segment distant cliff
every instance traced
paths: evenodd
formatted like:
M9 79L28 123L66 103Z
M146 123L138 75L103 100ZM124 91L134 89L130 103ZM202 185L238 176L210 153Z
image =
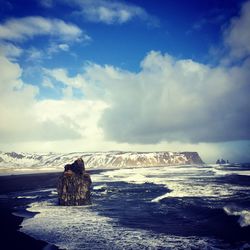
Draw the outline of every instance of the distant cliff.
M98 166L103 167L132 167L153 166L173 165L188 164L202 164L203 162L199 156L197 152L179 152L181 153L173 152L143 152L145 153L139 152L109 152L105 153L97 153L92 155L87 159L86 157L86 162L87 166L92 167Z
M18 171L26 170L46 170L50 171L62 169L66 162L70 162L79 157L83 158L87 168L114 168L133 167L156 166L191 164L203 164L202 160L197 152L132 152L111 151L107 152L84 153L82 152L72 153L20 153L12 152L10 153L0 152L0 172L5 169Z

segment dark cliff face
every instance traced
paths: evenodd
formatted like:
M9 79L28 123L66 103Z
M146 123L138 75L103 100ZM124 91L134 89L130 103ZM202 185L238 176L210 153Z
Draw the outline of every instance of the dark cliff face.
M187 164L204 164L204 163L197 152L181 152L181 154L184 154L188 160Z
M73 206L90 204L90 193L91 179L89 174L85 172L85 169L83 160L81 158L76 160L73 164L69 164L65 165L65 170L59 179L57 189L58 193L59 205L69 206Z
M24 158L25 157L21 154L13 152L9 152L11 153L6 153L6 155L11 156L9 157L20 159Z

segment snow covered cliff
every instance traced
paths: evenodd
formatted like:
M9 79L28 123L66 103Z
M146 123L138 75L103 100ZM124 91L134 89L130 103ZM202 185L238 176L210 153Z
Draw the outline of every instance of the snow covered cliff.
M29 170L54 171L61 170L66 163L73 162L76 158L81 157L83 158L87 169L100 168L117 168L132 167L155 166L173 165L190 164L202 164L203 162L197 152L132 152L110 151L108 152L96 152L86 153L82 152L66 153L20 153L12 152L8 153L4 152L0 152L0 171L2 172L6 170L21 171Z

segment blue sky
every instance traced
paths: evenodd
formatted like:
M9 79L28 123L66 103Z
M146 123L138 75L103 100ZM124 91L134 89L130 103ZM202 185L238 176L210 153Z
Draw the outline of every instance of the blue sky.
M0 16L0 55L1 117L3 121L0 127L1 149L23 151L84 151L127 150L150 151L166 150L181 151L198 151L206 161L213 161L220 157L227 158L232 161L250 161L250 142L249 119L250 115L249 95L250 41L250 2L233 0L221 1L210 0L174 1L160 0L156 1L84 0L48 0L16 1L1 1Z

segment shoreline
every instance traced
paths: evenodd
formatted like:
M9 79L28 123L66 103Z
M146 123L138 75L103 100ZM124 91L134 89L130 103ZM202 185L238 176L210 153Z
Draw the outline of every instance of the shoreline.
M29 170L24 171L21 169L18 171L15 170L11 171L5 170L7 171L2 171L2 169L0 169L0 179L1 177L14 176L21 176L34 175L36 176L44 174L46 175L49 174L61 174L64 170L63 168L59 170L58 169L49 171L43 170L44 171L36 170ZM104 167L102 168L91 168L86 170L86 172L91 173L89 174L93 173L100 172L108 170L120 169L119 168L111 167L112 168ZM133 167L127 167L130 168L135 168Z
M51 244L45 241L39 240L36 239L19 231L21 224L26 217L21 211L24 211L28 204L28 201L23 201L15 198L15 194L22 191L26 191L43 188L51 188L56 187L56 182L58 178L61 173L41 173L36 174L28 174L16 175L0 176L0 221L1 219L0 236L1 242L5 249L15 250L19 249L36 250L60 250L57 246ZM36 214L29 213L29 216L33 216ZM20 214L18 210L18 209L20 209Z
M57 246L51 244L45 241L39 240L36 239L19 231L21 224L26 217L16 214L14 216L15 210L15 204L9 199L12 199L8 197L6 201L0 201L0 209L1 213L0 217L1 221L1 227L0 232L1 238L1 242L5 248L3 249L19 250L17 249L38 250L60 250Z
M1 223L0 232L0 239L2 244L5 248L3 249L17 250L21 249L30 250L58 250L62 249L56 246L45 241L39 240L36 239L19 231L21 224L25 218L29 217L33 217L35 213L28 212L26 209L29 202L28 200L18 199L16 198L20 192L26 191L30 191L38 189L44 189L55 188L59 177L62 173L63 169L59 172L35 173L27 173L7 175L0 175L0 219ZM98 169L89 169L85 172L92 174L100 172L104 170Z

